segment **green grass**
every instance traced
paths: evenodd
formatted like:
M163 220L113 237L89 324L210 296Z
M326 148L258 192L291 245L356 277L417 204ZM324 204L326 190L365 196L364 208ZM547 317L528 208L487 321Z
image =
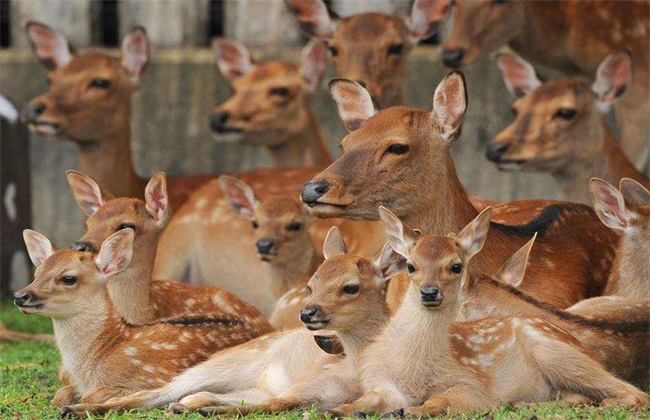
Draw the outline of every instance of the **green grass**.
M58 409L50 401L60 384L57 378L59 358L56 348L50 343L15 343L13 344L0 344L0 419L58 419ZM516 409L506 405L487 411L452 417L460 419L606 419L650 418L650 410L632 413L624 409L618 408L601 409L596 407L567 408L558 404L550 403L536 409L520 408ZM34 333L51 333L51 321L43 317L22 315L13 305L0 303L0 319L12 330ZM166 416L164 410L131 411L120 415L114 414L88 418L126 419L124 418L155 419ZM297 420L322 418L315 409L307 411L299 411L277 416L253 415L248 418L258 419L274 417L291 418ZM174 418L203 419L198 414L175 415ZM450 415L440 418L452 418Z

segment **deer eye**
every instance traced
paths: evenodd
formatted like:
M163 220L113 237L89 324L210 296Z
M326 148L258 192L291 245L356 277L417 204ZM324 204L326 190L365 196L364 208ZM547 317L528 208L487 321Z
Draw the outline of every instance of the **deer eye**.
M286 230L293 231L298 231L301 229L302 225L301 223L296 221L289 224L286 228Z
M400 55L402 52L404 48L404 44L392 44L394 45L390 45L387 51L387 55Z
M135 225L132 223L125 222L125 223L120 224L116 230L117 231L119 231L125 229L133 229L135 232Z
M401 155L406 153L410 150L408 145L398 144L393 144L388 147L387 152L392 154Z
M569 120L573 119L576 115L576 113L577 113L575 109L565 108L559 108L554 115L554 118L560 118L565 120Z
M345 286L344 286L341 293L349 295L354 295L358 293L359 291L359 285L355 284L349 284Z
M461 263L457 263L453 265L452 264L451 271L452 273L459 274L462 272L463 266Z
M511 112L513 117L517 117L518 116L518 112L516 108L512 107L511 110Z
M308 285L304 287L306 288L305 289L308 293L309 294L311 295L313 292L312 288Z
M285 97L289 96L290 92L288 88L282 87L277 87L269 90L269 95L273 96L274 95Z
M415 268L411 263L407 263L407 269L410 274L414 273L415 272Z
M332 56L334 57L338 56L339 52L337 48L338 47L333 46L329 46L328 48Z
M72 286L76 284L78 280L76 276L70 275L65 275L60 279L60 283L67 286Z
M260 228L259 227L259 225L258 221L254 220L250 222L252 223L251 224L254 229Z
M106 89L110 87L111 86L111 82L109 80L101 78L94 78L89 84L89 88L97 88Z

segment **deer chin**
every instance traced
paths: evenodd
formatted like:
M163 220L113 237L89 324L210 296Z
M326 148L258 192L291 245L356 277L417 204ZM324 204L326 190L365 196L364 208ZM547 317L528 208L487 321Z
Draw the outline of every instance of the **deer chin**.
M44 303L38 302L39 303L29 304L25 304L18 306L19 309L22 313L27 314L35 314L42 310L44 306Z
M244 138L244 134L239 130L231 130L233 131L215 132L213 134L213 139L219 143L223 143L228 144L238 143L242 142Z
M502 161L498 163L497 164L497 168L501 171L513 172L520 171L524 170L528 162L526 161Z
M320 330L325 328L330 323L330 319L326 319L328 320L323 320L313 321L306 323L305 324L306 328L312 331Z
M59 124L42 122L33 122L28 124L29 130L34 133L40 135L47 137L54 137L58 136L63 132L62 128Z
M329 218L340 217L346 214L347 205L342 205L326 203L317 202L315 203L309 203L307 204L309 212L315 217L324 218Z

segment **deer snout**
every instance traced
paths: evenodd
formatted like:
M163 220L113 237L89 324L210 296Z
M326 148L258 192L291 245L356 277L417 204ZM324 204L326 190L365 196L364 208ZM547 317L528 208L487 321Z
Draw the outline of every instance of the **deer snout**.
M312 304L301 309L300 314L300 320L305 324L308 329L313 330L318 330L324 328L328 324L330 320L327 316L323 310L321 306Z
M23 291L19 291L14 294L14 302L19 308L23 308L33 306L38 299L38 296L34 292L28 291L27 292Z
M437 286L431 285L425 285L420 288L420 299L423 305L429 307L435 307L439 306L442 302L443 298L443 294L441 290Z
M256 244L257 253L263 256L270 256L274 254L275 248L275 240L268 238L262 238L257 241Z
M498 163L502 161L505 154L510 147L510 144L505 142L492 142L488 144L486 154L487 159L493 162Z
M304 185L302 191L301 196L301 200L310 207L315 205L322 196L330 190L331 184L325 181L310 181Z
M228 131L228 121L230 117L230 113L223 111L215 112L211 113L209 117L211 129L216 132L221 133Z
M443 49L443 60L444 64L450 67L455 68L459 68L463 63L463 58L465 54L465 50L461 48L456 48L452 49Z
M24 123L29 123L36 122L41 114L47 109L47 105L44 103L39 101L32 103L26 105L21 112L21 118Z

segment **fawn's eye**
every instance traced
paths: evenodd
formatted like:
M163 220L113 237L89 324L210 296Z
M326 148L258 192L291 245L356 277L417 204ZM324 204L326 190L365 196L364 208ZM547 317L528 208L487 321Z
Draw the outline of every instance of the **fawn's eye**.
M329 46L328 48L333 57L334 57L338 56L339 52L337 48L338 47L333 46Z
M451 271L452 273L459 274L462 272L463 266L461 263L457 263L453 265L452 264Z
M392 44L394 45L390 45L387 51L387 55L400 55L402 52L404 48L404 44Z
M254 229L260 228L259 227L259 225L258 221L254 220L250 222L252 223L251 224Z
M287 226L286 225L286 230L293 231L298 231L301 229L302 225L301 223L296 221L291 223Z
M72 286L76 284L78 279L77 278L76 276L70 275L65 275L60 279L60 283L67 286Z
M311 287L308 285L304 287L306 288L305 289L308 293L309 294L311 295L313 291Z
M345 286L344 286L341 293L349 295L354 295L358 293L359 291L359 285L355 284L349 284Z
M135 225L132 223L125 222L125 223L120 224L116 230L117 231L119 231L125 229L133 229L135 232Z
M286 97L289 96L290 92L288 88L282 87L277 87L269 90L269 95L274 96L274 95L282 97Z
M89 88L95 88L106 89L110 87L111 86L111 82L109 80L101 78L94 78L89 84Z
M392 144L387 148L387 152L392 154L401 155L406 153L410 150L408 145L400 144Z
M518 112L516 108L512 107L511 110L511 112L513 117L517 117L518 113Z
M576 115L576 113L577 113L575 109L565 108L559 108L554 115L554 118L560 118L565 120L569 120L573 119Z
M414 273L415 272L415 268L411 263L407 263L407 269L410 274Z

